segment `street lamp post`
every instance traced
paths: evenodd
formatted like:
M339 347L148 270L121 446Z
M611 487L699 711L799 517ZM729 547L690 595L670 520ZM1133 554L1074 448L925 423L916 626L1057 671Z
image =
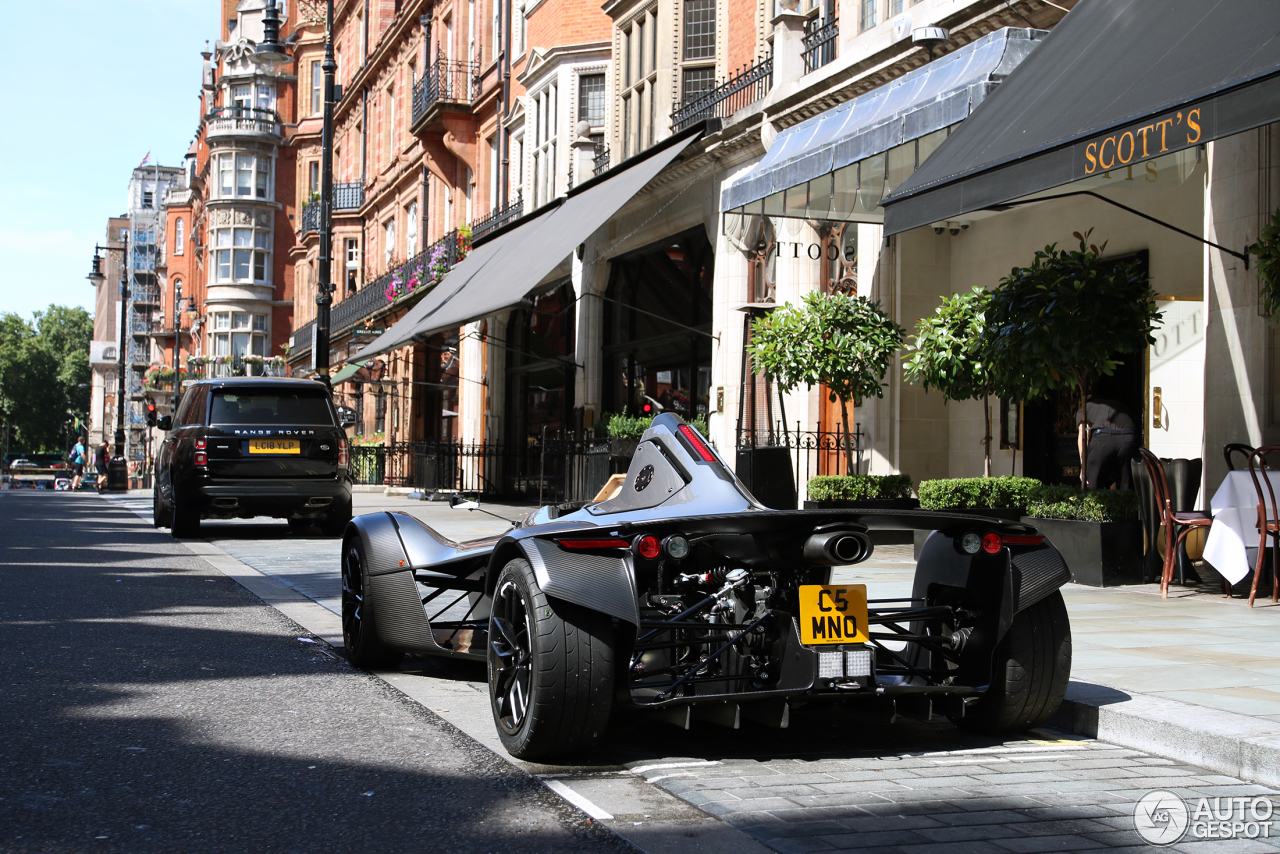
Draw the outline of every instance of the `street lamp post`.
M175 285L174 312L175 352L175 370L173 400L172 408L175 414L180 399L182 362L181 361L181 346L182 286L180 280Z
M91 273L86 277L98 287L106 279L101 271L101 252L122 252L122 275L120 283L120 331L118 345L117 397L116 398L116 429L114 439L116 458L123 460L125 452L124 405L126 390L126 353L129 287L128 282L128 253L129 231L121 231L122 246L102 246L95 244Z
M335 74L337 69L333 43L333 29L334 7L333 0L326 1L325 55L322 66L324 74L324 97L321 142L321 183L320 218L315 333L313 356L316 371L320 380L332 391L329 373L330 327L330 311L333 290L331 265L332 241L333 150L333 118L335 98Z

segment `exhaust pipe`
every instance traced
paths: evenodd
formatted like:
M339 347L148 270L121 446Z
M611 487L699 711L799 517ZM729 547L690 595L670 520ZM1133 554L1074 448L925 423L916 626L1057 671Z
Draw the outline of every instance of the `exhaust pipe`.
M814 533L808 539L803 546L803 555L806 561L813 563L832 566L856 564L869 558L873 551L873 545L865 532L850 530L833 530Z
M238 504L238 499L234 498L215 498L212 503L215 508L224 509L235 508Z

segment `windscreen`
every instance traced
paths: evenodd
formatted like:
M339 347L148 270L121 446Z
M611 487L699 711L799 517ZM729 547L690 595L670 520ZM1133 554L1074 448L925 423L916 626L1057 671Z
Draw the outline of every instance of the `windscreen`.
M210 424L269 426L321 425L332 426L335 422L328 399L323 390L233 389L220 389L213 392Z

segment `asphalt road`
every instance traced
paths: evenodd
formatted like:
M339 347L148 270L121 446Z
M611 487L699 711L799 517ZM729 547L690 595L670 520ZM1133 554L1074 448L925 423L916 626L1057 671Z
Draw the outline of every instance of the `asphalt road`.
M511 766L387 684L354 669L307 633L179 544L94 494L0 491L0 680L0 848L7 852L334 852L383 850L468 852L619 851L630 847L547 790L540 781Z

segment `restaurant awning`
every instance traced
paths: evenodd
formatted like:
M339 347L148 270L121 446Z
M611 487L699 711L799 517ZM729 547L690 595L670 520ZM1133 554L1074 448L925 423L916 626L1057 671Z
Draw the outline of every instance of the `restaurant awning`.
M403 318L356 355L363 360L442 330L452 329L519 304L533 290L583 242L688 147L700 134L692 133L675 136L612 171L576 187L555 207L538 213L476 246L468 255L438 286Z
M875 89L782 131L760 163L722 192L721 211L753 214L788 215L828 219L880 221L879 201L885 189L904 179L946 138L947 128L965 119L1030 52L1044 35L1044 31L1006 28L987 35ZM927 141L922 152L905 145L918 140Z
M1028 195L1271 123L1280 120L1280 7L1272 0L1081 0L1028 59L947 140L914 175L884 199L886 235L996 206Z
M335 386L350 379L354 374L360 370L363 365L361 362L352 362L337 370L330 378L331 384Z

